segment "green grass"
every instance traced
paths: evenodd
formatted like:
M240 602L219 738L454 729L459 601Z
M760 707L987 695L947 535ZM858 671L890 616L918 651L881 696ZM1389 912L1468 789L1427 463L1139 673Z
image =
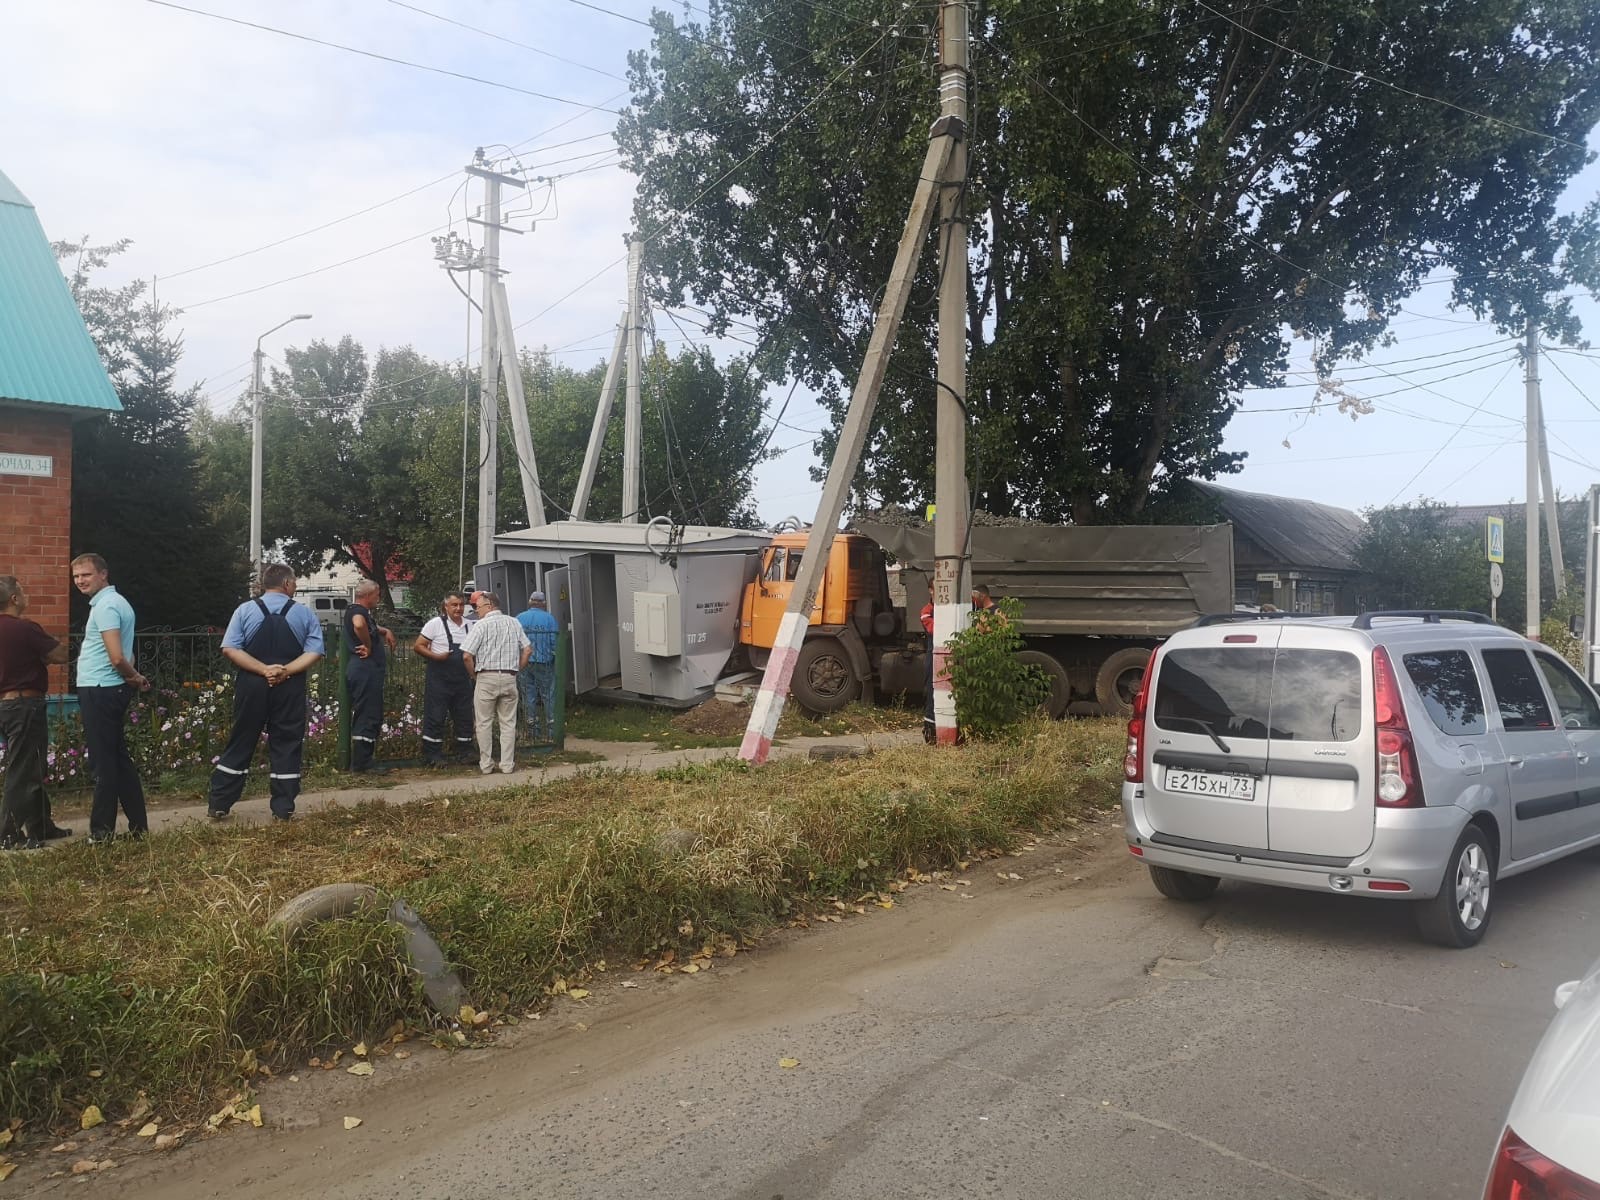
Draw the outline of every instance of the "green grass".
M290 943L265 925L282 902L321 883L356 881L408 899L429 926L479 1006L514 1011L539 1002L554 978L575 976L600 957L635 957L672 948L689 953L720 937L752 936L810 902L882 886L908 869L934 870L978 849L1009 847L1021 831L1067 823L1116 801L1122 746L1120 723L1084 721L1030 726L1019 738L939 751L907 746L841 762L779 761L755 770L733 760L675 767L647 776L601 769L544 785L404 804L377 803L318 814L279 828L221 828L195 823L141 841L0 857L0 904L8 935L0 950L0 1119L21 1118L36 1137L93 1102L114 1120L144 1094L168 1116L204 1114L241 1085L240 1061L283 1067L324 1046L379 1036L395 1022L432 1022L392 930L373 919L330 923Z
M613 705L593 703L575 705L568 713L566 730L569 737L616 742L652 742L662 749L682 749L738 746L744 736L742 723L726 732L702 732L681 727L694 719L694 713L637 705ZM892 706L879 707L857 703L827 717L813 717L802 712L796 704L787 704L778 728L779 739L813 736L838 736L856 733L874 733L921 727L921 711ZM747 717L748 705L741 709Z

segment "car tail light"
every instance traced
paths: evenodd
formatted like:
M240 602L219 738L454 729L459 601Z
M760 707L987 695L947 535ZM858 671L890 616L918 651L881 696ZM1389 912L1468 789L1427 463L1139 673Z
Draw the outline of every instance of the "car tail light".
M1144 783L1144 772L1142 747L1149 690L1159 652L1158 646L1147 661L1139 690L1134 701L1133 711L1128 724L1128 738L1124 764L1125 779L1129 782Z
M1424 800L1417 759L1394 669L1385 648L1376 647L1372 659L1376 721L1376 803L1383 807L1406 808L1423 806Z
M1600 1200L1600 1185L1559 1165L1526 1144L1508 1126L1499 1145L1483 1200Z

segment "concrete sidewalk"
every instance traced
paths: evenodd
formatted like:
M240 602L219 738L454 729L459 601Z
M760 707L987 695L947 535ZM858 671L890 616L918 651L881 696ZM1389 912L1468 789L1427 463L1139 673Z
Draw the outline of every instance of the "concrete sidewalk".
M363 786L351 775L352 787L302 792L297 801L297 814L302 816L337 807L348 807L375 800L394 804L494 790L509 786L531 787L596 769L622 769L648 772L663 767L735 757L736 746L659 751L650 743L598 741L568 738L566 750L600 755L602 762L541 766L531 763L521 763L511 775L480 775L475 768L449 774L429 774L388 786ZM919 729L866 734L791 738L773 747L772 758L806 757L817 747L869 750L920 743ZM151 808L148 816L152 833L188 822L208 820L204 803L191 805ZM243 799L233 808L228 826L267 824L271 816L266 796ZM82 839L87 821L72 820L77 840Z

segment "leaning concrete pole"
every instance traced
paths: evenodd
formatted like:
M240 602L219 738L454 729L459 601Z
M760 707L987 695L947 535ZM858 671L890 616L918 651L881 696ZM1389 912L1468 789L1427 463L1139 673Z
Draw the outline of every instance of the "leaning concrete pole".
M607 366L588 445L573 504L572 515L575 520L584 520L593 490L599 459L612 413L620 365L623 359L629 326L626 312L619 322L615 344Z
M942 187L940 209L940 285L938 321L934 551L934 713L938 744L954 746L958 737L955 700L947 668L949 639L968 625L971 617L967 478L965 472L966 446L968 231L964 204L968 151L965 135L968 114L969 48L968 10L965 0L949 0L942 6L940 38L940 126L948 127L952 153Z
M741 746L739 758L756 764L766 762L833 541L837 532L847 494L871 430L875 406L912 287L921 250L928 234L955 138L947 122L941 119L934 128L887 287L879 308L860 375L855 386L808 541Z
M642 458L642 338L645 315L641 302L643 237L633 236L628 241L628 311L629 327L626 351L626 381L624 421L623 480L622 507L620 521L624 523L639 523L641 506L640 490Z

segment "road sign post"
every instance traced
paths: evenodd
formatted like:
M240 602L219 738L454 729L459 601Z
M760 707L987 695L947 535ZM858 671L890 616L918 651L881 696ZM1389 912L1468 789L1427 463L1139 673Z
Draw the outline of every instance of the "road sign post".
M1497 603L1504 586L1503 569L1505 546L1505 524L1502 518L1488 516L1485 520L1485 556L1490 565L1489 582L1491 598L1491 618L1498 620Z

